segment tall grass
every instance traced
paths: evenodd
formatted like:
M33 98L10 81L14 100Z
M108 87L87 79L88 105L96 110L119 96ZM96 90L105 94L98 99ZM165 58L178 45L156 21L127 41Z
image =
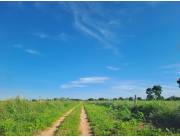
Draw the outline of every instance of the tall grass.
M176 101L140 101L136 104L135 105L133 101L97 101L89 103L88 104L86 108L87 108L88 116L93 127L96 136L97 135L180 135L179 129L180 125L179 123L180 119L180 115L179 110L180 102ZM107 123L107 119L111 122ZM104 128L100 128L103 127L104 125ZM97 130L100 129L100 131ZM102 110L104 111L99 111ZM111 116L110 120L109 119Z
M99 106L94 104L85 104L85 109L87 113L88 118L90 122L90 125L92 129L93 134L97 136L102 135L100 136L105 136L112 135L111 130L113 128L114 120L112 116L108 113L108 109L107 108L103 106Z
M32 135L36 134L41 130L51 125L56 119L73 106L75 105L75 103L71 101L38 101L34 102L23 99L20 99L16 98L18 99L13 99L5 101L1 101L0 104L0 135Z

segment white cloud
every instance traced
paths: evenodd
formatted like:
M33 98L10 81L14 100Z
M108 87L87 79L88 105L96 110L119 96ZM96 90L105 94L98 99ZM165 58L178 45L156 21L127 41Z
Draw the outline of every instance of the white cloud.
M114 38L114 32L111 28L112 24L110 23L109 25L106 20L106 19L100 19L98 18L103 18L105 17L103 13L102 15L102 11L104 11L101 6L102 5L94 4L94 7L91 6L93 5L86 3L88 4L70 4L74 16L75 26L84 33L95 39L101 43L102 43L105 49L108 49L112 51L113 53L118 54L119 54L119 52L117 46L117 45L119 41L115 41ZM113 21L115 24L115 20L113 20ZM98 10L95 8L98 7ZM107 18L108 20L108 17L106 17ZM117 20L116 23L118 22Z
M110 66L106 66L107 69L114 71L118 71L120 69L118 67Z
M38 37L42 39L44 39L50 37L46 34L41 32L42 33L34 33L33 35Z
M21 44L14 44L13 47L16 48L23 48L23 45Z
M40 54L37 50L31 49L25 49L25 53L26 52L33 55L40 55Z
M130 81L124 80L126 81L120 81L113 86L112 85L112 89L116 89L124 91L134 91L132 90L136 91L140 90L139 91L145 90L148 86L147 82L145 85L145 82L141 81Z
M63 32L55 35L51 35L43 32L37 32L39 33L34 33L33 35L39 38L43 39L47 39L56 40L67 41L69 37L69 35L67 35L67 34Z
M61 85L61 88L65 89L70 88L85 87L89 85L97 84L101 84L108 80L110 78L106 77L100 77L94 76L92 77L84 77L74 81L72 81L66 84Z
M136 95L141 97L146 98L146 89L153 86L153 85L157 85L157 84L162 86L162 95L166 98L172 96L180 96L180 90L177 84L173 83L174 84L159 83L153 82L141 81L137 81L139 80L135 81L121 80L122 81L118 81L112 84L110 91L115 94L120 94L120 96L124 96L128 97Z
M164 66L161 68L165 69L169 69L180 68L180 64L171 64L169 65Z
M166 97L173 96L180 96L180 90L177 84L173 84L169 85L162 85L162 89L163 89L162 95Z
M69 35L68 35L65 33L61 33L57 35L57 39L59 39L63 41L67 41L69 39Z
M171 64L161 67L162 71L163 69L165 73L174 73L179 74L180 72L180 64Z
M153 8L158 6L161 2L159 1L149 1L145 2L148 6L153 7Z

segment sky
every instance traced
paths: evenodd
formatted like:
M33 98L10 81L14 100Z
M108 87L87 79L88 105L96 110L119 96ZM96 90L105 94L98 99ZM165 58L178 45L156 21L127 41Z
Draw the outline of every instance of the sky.
M145 98L146 96L145 90L154 85L161 85L163 90L162 95L166 97L173 96L180 96L180 90L176 82L180 75L180 2L22 2L0 2L0 97L1 99L14 97L18 95L28 98L46 98L63 97L87 99L91 97L95 98L104 97L108 98L121 97L128 97L136 95Z

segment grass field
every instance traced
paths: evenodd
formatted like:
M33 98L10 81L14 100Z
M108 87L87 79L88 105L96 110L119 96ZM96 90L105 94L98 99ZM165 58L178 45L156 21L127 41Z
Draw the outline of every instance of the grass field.
M180 135L180 101L139 101L135 105L133 101L115 101L111 100L103 101L83 101L61 100L42 100L32 101L24 99L17 98L9 100L0 101L0 135L38 135L39 132L51 126L53 122L54 122L66 112L71 109L74 108L72 112L67 116L58 128L54 135L80 135L80 120L82 105L84 105L93 135L102 135L106 136L113 135L154 135Z
M38 101L34 102L20 99L16 99L14 100L1 101L0 104L0 135L33 135L37 133L41 130L51 125L57 118L63 114L69 109L75 106L76 102L68 101Z
M133 101L98 101L96 102L87 103L86 105L86 109L88 114L92 129L95 135L180 135L180 102L178 101L139 101L137 105L136 104L135 106Z

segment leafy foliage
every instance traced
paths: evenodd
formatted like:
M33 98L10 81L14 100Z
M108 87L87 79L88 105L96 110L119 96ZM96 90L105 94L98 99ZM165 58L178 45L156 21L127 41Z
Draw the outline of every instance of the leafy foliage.
M161 96L162 91L162 87L159 85L155 85L151 88L147 88L146 91L147 96L147 100L151 100L155 99L160 100L164 98Z

